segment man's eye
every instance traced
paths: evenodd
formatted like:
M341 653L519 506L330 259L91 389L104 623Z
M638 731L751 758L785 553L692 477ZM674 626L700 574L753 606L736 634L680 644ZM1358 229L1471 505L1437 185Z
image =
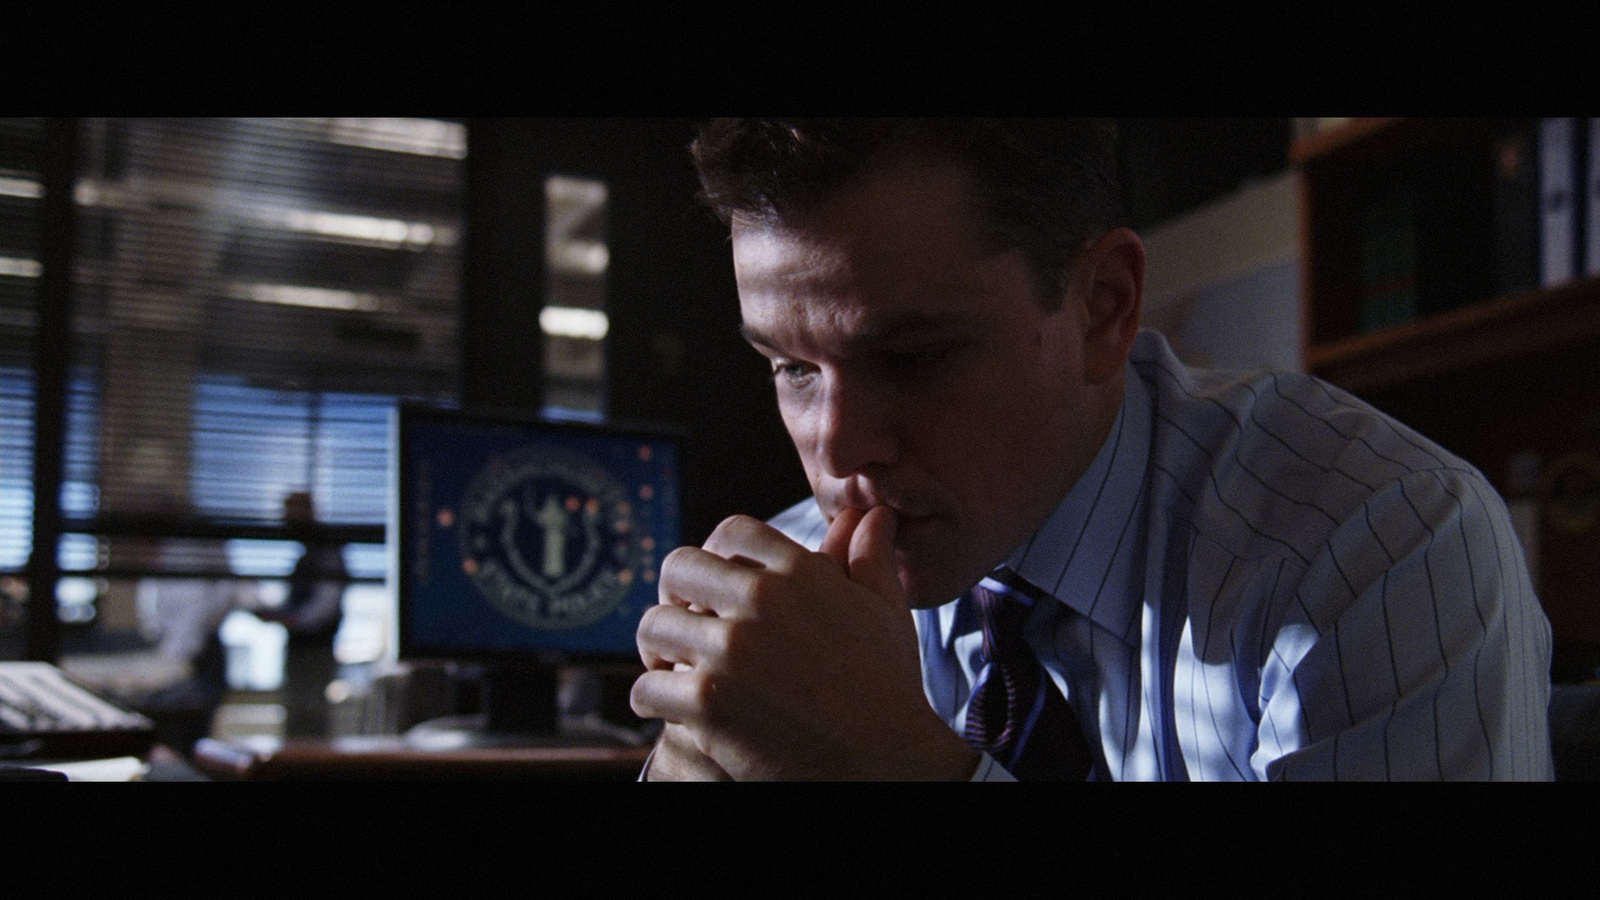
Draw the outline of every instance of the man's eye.
M774 379L791 387L802 386L812 374L809 367L802 363L774 363L772 370Z

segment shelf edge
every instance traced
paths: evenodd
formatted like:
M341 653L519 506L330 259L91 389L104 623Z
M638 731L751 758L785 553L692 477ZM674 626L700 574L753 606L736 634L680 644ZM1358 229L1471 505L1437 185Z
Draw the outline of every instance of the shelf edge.
M1338 150L1364 140L1375 134L1382 132L1405 120L1405 117L1360 117L1333 128L1297 139L1290 145L1290 162L1299 165L1324 157Z
M1378 331L1308 346L1305 357L1307 371L1352 390L1369 389L1532 354L1600 336L1600 278L1583 278L1552 289L1519 292Z

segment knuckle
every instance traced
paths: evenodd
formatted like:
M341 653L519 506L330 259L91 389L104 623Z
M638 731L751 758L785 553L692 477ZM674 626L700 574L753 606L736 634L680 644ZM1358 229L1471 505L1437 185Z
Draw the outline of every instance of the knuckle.
M657 626L656 621L660 614L660 606L653 606L645 609L636 628L636 635L642 640L651 634Z
M752 517L742 514L737 514L728 517L721 521L714 529L704 544L704 549L717 554L721 549L734 545L737 541L737 536L748 531L752 524L756 522Z
M797 573L809 578L821 578L839 575L845 571L837 560L828 554L820 552L807 552L795 563Z
M691 682L690 699L694 708L703 718L711 719L716 711L719 692L718 680L712 674L701 671L695 671Z
M696 549L688 546L679 546L668 553L662 562L660 567L661 579L663 586L668 579L684 566L688 565L688 559Z
M787 578L770 570L760 570L752 573L745 589L746 605L754 613L759 615L762 611L770 611L781 605L786 589Z
M668 564L677 565L682 565L685 558L694 554L695 548L689 545L683 545L675 548L668 554L663 563L663 568L666 568Z
M666 608L658 605L647 608L641 617L635 633L635 641L640 651L654 653L659 650L667 634L668 623L663 620Z
M751 629L747 621L730 620L714 631L709 644L710 653L721 660L736 660L746 653Z
M634 713L645 718L654 718L657 712L647 678L649 673L635 680L630 690L629 699L630 706Z

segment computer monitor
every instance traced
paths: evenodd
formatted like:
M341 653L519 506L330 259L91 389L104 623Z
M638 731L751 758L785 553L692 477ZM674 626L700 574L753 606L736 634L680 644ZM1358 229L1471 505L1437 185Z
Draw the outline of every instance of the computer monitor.
M557 671L564 664L638 661L635 634L642 613L657 600L656 581L661 559L680 543L680 436L667 428L549 421L538 417L474 413L403 403L395 410L392 432L390 527L391 578L398 598L398 646L400 659L482 664L487 681L481 725L471 741L499 742L555 733Z

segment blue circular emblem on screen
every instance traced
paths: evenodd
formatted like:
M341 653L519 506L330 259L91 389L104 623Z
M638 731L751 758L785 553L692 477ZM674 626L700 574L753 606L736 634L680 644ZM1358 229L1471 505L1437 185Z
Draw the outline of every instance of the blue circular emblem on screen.
M465 571L475 586L503 614L526 625L547 629L572 629L592 624L615 610L632 589L638 553L632 512L624 486L593 460L568 452L532 449L510 456L485 468L473 479L461 500L459 538Z

